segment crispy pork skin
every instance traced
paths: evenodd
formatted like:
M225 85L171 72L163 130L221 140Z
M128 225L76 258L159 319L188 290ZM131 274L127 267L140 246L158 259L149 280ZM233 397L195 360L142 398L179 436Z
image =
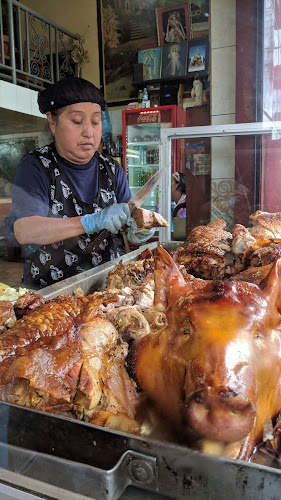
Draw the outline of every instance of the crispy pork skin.
M127 344L118 345L119 336L114 326L98 312L101 299L92 295L85 297L60 296L41 305L18 320L14 326L0 337L0 396L2 400L54 413L70 412L72 416L89 421L95 412L107 411L116 416L119 412L134 420L135 398L136 400L135 388L126 371L124 361L128 351Z
M226 222L220 218L204 226L199 226L193 229L188 236L183 246L176 252L174 257L176 262L184 265L187 272L197 277L205 279L221 279L233 274L234 260L231 250L232 234L226 231Z

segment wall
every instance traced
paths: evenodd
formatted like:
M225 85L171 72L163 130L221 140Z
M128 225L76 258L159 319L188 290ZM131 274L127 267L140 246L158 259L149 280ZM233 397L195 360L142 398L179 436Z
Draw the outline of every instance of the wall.
M210 112L212 125L235 123L236 88L236 0L215 0L210 3L210 15L211 25L210 34L211 100ZM233 200L235 181L235 137L225 137L212 139L211 144L212 163L211 184L211 221L222 217L227 223L228 230L232 228L234 219Z
M84 64L82 68L82 77L90 81L97 86L100 87L99 64L98 33L97 28L97 17L96 0L71 0L50 0L38 2L38 0L23 0L22 3L51 21L74 33L78 33L85 37L85 47L89 52L90 62Z

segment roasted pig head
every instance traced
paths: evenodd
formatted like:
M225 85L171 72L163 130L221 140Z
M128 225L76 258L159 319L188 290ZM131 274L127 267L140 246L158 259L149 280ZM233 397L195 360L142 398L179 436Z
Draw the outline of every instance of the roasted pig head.
M240 281L220 280L209 281L191 277L184 279L177 265L163 248L159 245L155 273L155 308L167 313L168 327L135 341L129 354L128 362L140 387L157 406L176 431L182 443L194 445L201 450L246 460L250 457L254 447L262 438L263 422L276 417L281 410L281 376L280 307L281 258L277 261L260 284Z

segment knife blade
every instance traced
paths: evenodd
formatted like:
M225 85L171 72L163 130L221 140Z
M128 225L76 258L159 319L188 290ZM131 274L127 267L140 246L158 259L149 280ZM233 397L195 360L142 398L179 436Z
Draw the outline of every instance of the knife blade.
M144 185L137 193L128 203L130 210L132 216L136 208L141 207L144 202L159 183L161 179L167 170L168 168L167 166L158 170ZM94 251L100 244L100 243L110 235L110 232L106 230L102 230L84 249L85 253L90 253Z
M167 167L166 167L159 169L142 187L137 193L128 203L131 213L132 215L135 209L136 208L141 207L144 202L159 183L161 179L166 171Z

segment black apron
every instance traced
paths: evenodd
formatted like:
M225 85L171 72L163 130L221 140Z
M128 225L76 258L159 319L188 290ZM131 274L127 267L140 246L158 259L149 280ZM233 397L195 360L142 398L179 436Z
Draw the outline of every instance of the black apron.
M44 287L90 269L124 254L124 250L120 235L111 235L102 241L97 249L91 253L87 253L83 250L98 234L91 235L85 234L48 245L43 245L25 259L23 282L28 285ZM59 163L54 145L52 144L30 153L37 157L44 167L50 186L50 201L48 217L57 218L68 218L96 212L116 202L115 191L115 172L117 161L96 151L95 156L98 162L98 195L92 204L85 203L79 199ZM41 230L44 231L44 225Z

